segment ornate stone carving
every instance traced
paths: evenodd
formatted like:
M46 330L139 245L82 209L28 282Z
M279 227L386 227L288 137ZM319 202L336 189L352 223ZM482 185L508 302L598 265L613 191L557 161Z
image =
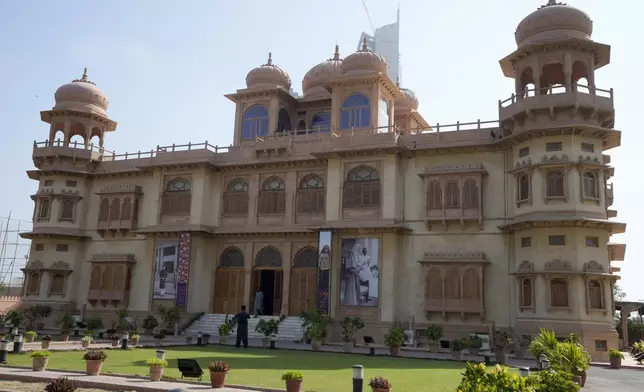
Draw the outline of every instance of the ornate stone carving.
M579 162L583 164L600 164L600 162L599 158L595 156L595 157L588 156L584 157L585 156L581 155L579 157Z
M54 270L71 270L70 265L67 263L62 261L58 261L54 263L53 263L49 269Z
M136 262L135 254L125 253L94 253L91 260L93 262Z
M559 157L557 154L553 154L550 156L544 155L542 158L542 163L550 163L565 162L569 162L569 157L565 154L561 154Z
M594 260L591 260L591 261L584 264L584 272L593 273L604 273L604 267Z
M476 163L472 164L452 164L430 165L424 165L424 174L435 174L461 172L486 172L485 169L481 163Z
M26 265L24 269L27 270L41 270L44 268L43 263L42 261L38 260L33 260L29 262Z
M532 166L532 163L531 158L529 158L522 160L517 160L519 161L515 162L514 169L516 170L521 169Z
M133 184L114 184L101 188L100 193L136 193L141 192L141 186Z
M521 262L517 269L517 272L534 272L535 270L534 265L535 264L529 261L525 260Z
M487 260L485 254L482 252L425 252L424 257L425 261L467 261L482 262Z
M552 271L557 272L555 271L566 272L570 272L572 271L572 267L570 262L566 262L559 259L555 259L545 264L545 270L548 271Z

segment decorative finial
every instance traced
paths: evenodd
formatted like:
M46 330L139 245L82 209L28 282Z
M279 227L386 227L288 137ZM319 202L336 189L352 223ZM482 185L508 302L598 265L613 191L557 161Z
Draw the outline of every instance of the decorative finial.
M557 2L557 0L548 0L547 4L544 5L539 8L543 8L551 6L562 5L568 5L565 3Z
M87 67L84 67L84 70L81 80L86 81L88 80L87 69Z
M368 50L367 47L367 40L366 35L363 39L362 51L366 51Z
M340 59L339 46L337 43L335 46L335 50L333 60L338 60Z
M93 84L95 85L96 84L88 79L87 71L87 67L84 67L84 69L82 77L79 79L75 79L71 82L83 82Z
M269 66L273 65L272 58L272 52L269 52L268 60L267 61L266 65L270 65Z

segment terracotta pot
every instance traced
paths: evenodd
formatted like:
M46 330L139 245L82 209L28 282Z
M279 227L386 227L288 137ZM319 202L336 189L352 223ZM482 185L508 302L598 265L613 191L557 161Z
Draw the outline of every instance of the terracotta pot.
M219 338L219 344L224 345L226 345L228 341L228 336L226 335L220 335ZM208 342L203 342L206 343Z
M211 386L213 388L223 388L225 381L227 373L228 372L212 372L211 370L210 374Z
M400 347L391 347L389 348L391 356L399 356L400 354Z
M32 358L32 367L33 371L44 371L46 368L48 363L49 357L34 357L36 358Z
M112 347L118 347L119 343L119 340L117 339L112 339L111 342Z
M52 342L48 340L45 340L41 341L41 349L45 350L49 349L51 343Z
M577 376L573 375L572 377L572 381L578 385L582 386L581 385L581 376Z
M390 392L390 389L380 388L372 388L372 392Z
M103 361L99 360L86 360L86 371L87 375L99 375L102 367Z
M346 353L351 353L353 348L353 343L351 342L344 342L343 345L343 351Z
M477 348L470 347L469 349L468 347L469 354L474 356L478 356L479 354L479 349Z
M69 334L64 334L62 335L61 336L61 341L63 342L67 342L69 338Z
M436 342L433 342L429 343L429 351L432 352L438 353L440 350L440 343Z
M610 359L609 357L610 368L615 369L620 369L622 364L622 359L620 358L615 358L611 357Z
M311 340L311 346L314 351L316 351L320 350L321 346L322 346L322 342L319 340Z
M150 381L160 381L163 375L164 370L164 366L150 366Z
M302 385L303 380L287 380L285 381L286 387L286 392L300 392L301 388L301 383Z
M88 348L90 344L90 342L88 341L81 341L81 344L83 348Z
M464 355L463 351L452 351L452 359L455 361L463 361L464 357Z
M136 337L138 338L132 338L131 340L131 344L134 346L138 345L140 338Z

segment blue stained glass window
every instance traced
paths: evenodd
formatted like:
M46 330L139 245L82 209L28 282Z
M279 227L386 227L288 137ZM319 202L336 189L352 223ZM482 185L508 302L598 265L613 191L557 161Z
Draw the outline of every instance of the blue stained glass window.
M242 139L253 139L258 136L266 136L268 133L268 126L269 120L268 111L263 105L254 105L245 112L242 127Z
M319 112L313 116L311 124L311 130L313 133L322 132L329 132L331 124L330 114L327 112Z
M359 93L355 93L346 98L343 103L341 108L340 123L340 129L345 129L364 128L370 126L370 104L369 99L366 95Z

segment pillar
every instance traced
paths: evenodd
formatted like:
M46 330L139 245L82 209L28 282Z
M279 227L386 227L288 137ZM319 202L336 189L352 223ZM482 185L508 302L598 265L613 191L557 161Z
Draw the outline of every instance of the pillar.
M280 315L287 315L289 308L290 281L290 276L293 263L292 256L292 246L293 246L291 241L285 241L285 247L283 257L283 270L282 293L281 297L282 301L280 311Z
M623 347L621 348L625 348L628 347L628 327L627 329L628 324L627 322L629 313L627 307L623 304L620 312L621 316L622 338L622 342Z
M572 61L571 54L570 52L566 52L564 56L564 71L566 91L569 92L576 90L572 84Z

